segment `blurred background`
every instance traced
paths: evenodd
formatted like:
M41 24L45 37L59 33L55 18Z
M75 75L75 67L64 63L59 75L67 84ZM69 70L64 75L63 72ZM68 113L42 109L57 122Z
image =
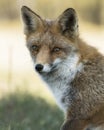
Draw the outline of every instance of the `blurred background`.
M51 94L45 86L38 76L34 71L33 67L32 62L27 49L25 46L25 37L23 33L23 26L22 21L20 15L20 9L23 4L29 7L44 18L48 18L53 19L57 18L66 8L71 7L75 8L77 12L79 20L79 25L80 35L87 43L97 47L100 52L104 54L104 0L92 0L88 1L80 0L51 0L53 1L47 0L16 0L18 1L10 0L1 0L0 3L0 130L52 130L59 129L61 124L63 121L63 115L57 106Z

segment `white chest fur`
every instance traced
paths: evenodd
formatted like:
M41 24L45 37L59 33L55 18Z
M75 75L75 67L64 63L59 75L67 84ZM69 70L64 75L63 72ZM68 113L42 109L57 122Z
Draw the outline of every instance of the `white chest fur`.
M83 66L82 63L78 64L79 58L77 55L74 55L69 57L65 60L64 61L64 62L59 63L57 67L58 68L57 71L49 75L47 75L44 77L43 78L48 84L49 87L54 95L55 98L57 103L61 109L62 109L65 113L70 106L71 100L71 98L69 92L70 94L70 88L71 88L70 84L71 82L75 77L77 72L82 70Z

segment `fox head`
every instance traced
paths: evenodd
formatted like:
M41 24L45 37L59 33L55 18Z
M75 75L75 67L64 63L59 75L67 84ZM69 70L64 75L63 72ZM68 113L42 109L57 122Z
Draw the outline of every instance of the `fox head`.
M27 46L29 50L34 63L35 69L40 73L49 73L53 71L58 68L59 65L65 64L66 60L67 61L73 66L74 63L76 65L78 61L78 50L76 40L77 42L78 34L78 22L75 10L73 8L69 8L62 13L56 20L45 20L43 19L29 8L25 6L23 6L21 10L24 24L24 32L26 36L26 38Z

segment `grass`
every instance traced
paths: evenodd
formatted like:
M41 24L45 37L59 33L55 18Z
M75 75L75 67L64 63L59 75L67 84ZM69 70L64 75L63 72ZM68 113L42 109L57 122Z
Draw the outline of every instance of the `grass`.
M0 130L54 130L59 128L61 124L62 120L62 115L58 108L56 106L48 104L44 99L37 97L33 97L32 95L28 94L22 94L18 93L16 94L10 95L5 98L3 98L0 102Z
M14 80L15 84L14 86L13 84L14 89L13 92L11 88L6 90L6 91L9 91L5 93L4 90L0 89L0 130L51 130L60 129L60 127L63 121L63 115L62 113L56 105L53 99L50 94L44 86L40 81L34 78L33 82L31 82L35 85L31 85L29 75L30 77L33 75L29 74L31 75L28 74L27 78L29 79L27 81L26 76L22 77L23 76L17 75L19 76L18 80ZM18 83L21 78L21 81L18 85Z

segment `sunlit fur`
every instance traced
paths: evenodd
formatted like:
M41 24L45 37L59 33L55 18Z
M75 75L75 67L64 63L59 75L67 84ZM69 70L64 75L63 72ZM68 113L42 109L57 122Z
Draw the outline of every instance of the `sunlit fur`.
M37 64L39 64L43 66L40 72L38 69L37 71L42 78L48 85L54 96L58 105L64 112L66 117L64 122L60 130L84 130L88 128L93 129L98 127L103 130L104 116L104 57L94 48L88 45L79 38L78 25L78 19L76 13L74 9L70 8L66 10L55 20L45 20L35 13L29 8L24 6L22 9L22 16L24 23L24 32L26 36L27 47L28 47L31 57L32 57L35 69Z

